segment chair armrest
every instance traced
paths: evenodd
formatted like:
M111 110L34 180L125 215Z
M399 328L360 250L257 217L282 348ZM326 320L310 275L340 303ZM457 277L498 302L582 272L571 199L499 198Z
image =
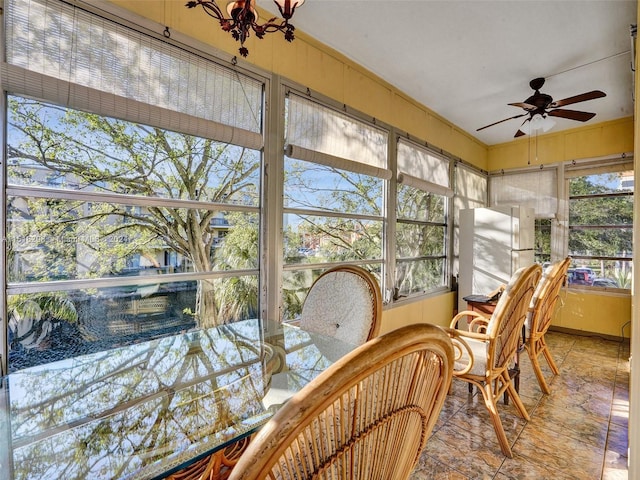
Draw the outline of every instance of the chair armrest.
M474 360L473 353L470 347L463 339L460 331L453 328L449 328L445 327L444 329L451 339L454 349L454 363L453 376L462 376L469 372L473 366ZM468 360L468 364L460 370L455 370L455 362L462 361L464 352L466 351Z
M489 321L485 316L481 316L476 318L475 318L470 322L468 324L470 332L481 333L483 334L486 333L488 327Z
M488 334L469 331L464 330L452 329L457 332L458 336L483 341L490 341L492 338Z
M485 316L478 312L466 310L461 312L454 316L450 324L450 328L457 329L457 325L459 320L464 317L473 317L469 324L471 332L477 329L486 331L486 328L489 322L489 321Z

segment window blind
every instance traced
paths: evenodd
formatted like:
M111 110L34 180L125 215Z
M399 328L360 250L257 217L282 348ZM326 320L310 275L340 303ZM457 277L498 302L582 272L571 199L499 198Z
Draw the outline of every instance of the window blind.
M310 159L295 156L314 151L314 162L329 164L337 168L353 171L355 164L362 164L373 168L376 176L391 177L387 167L388 143L388 133L383 130L290 92L287 104L287 131L286 138L288 155L304 160Z
M308 149L294 145L287 145L285 153L288 157L312 162L361 174L382 178L386 180L390 180L392 176L391 171L387 169L380 168L370 165L349 160Z
M2 67L2 84L4 90L102 114L199 135L205 133L208 138L254 148L262 146L262 113L263 83L162 41L57 0L11 0L6 3L6 63Z
M565 167L564 174L565 178L572 178L591 175L620 172L621 171L634 171L634 163L633 156L626 156L628 157L612 160L598 160L594 161L578 162L574 164L566 164Z
M462 209L485 207L487 203L487 177L461 164L457 164L455 170L455 191L454 208L458 211Z
M397 158L398 182L409 185L424 191L428 191L449 197L453 196L453 191L450 187L449 168L449 160L433 153L426 149L399 138Z
M490 206L511 205L518 205L533 208L538 218L554 218L558 210L558 200L557 169L553 168L548 169L508 174L494 175L490 176Z

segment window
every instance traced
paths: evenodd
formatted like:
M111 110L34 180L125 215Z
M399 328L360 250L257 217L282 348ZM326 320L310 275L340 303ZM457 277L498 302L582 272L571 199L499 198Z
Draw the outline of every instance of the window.
M398 178L396 202L396 245L395 298L434 290L448 285L447 245L448 241L447 226L448 199L454 194L450 186L449 160L442 156L400 138L398 145Z
M339 263L349 263L361 265L375 274L382 288L384 248L384 214L386 182L392 175L387 168L387 152L388 132L291 92L286 101L287 145L284 167L283 252L283 319L292 319L299 315L306 293L314 279L327 268Z
M17 0L6 3L7 63L2 64L3 89L7 92L7 216L7 334L9 371L168 334L193 327L201 328L258 315L258 300L263 82L61 2Z
M633 197L633 160L623 157L619 159L588 160L540 169L492 174L490 178L491 205L522 205L532 207L536 210L535 231L535 260L543 265L568 255L572 258L568 279L570 286L630 289L632 266ZM559 203L560 198L567 199ZM564 194L557 193L562 189Z
M460 210L465 209L487 207L487 188L488 182L486 172L481 172L463 164L464 163L458 162L454 166L455 192L453 200L453 218L454 222L459 222L460 214ZM459 272L459 224L454 223L453 228L453 272Z
M552 233L555 229L554 223L558 213L558 179L557 168L547 166L547 168L498 174L490 176L490 206L511 205L518 205L533 208L535 212L535 230L534 235L535 261L543 265L551 261L552 256Z
M609 171L577 172L568 174L569 221L568 252L573 259L569 274L569 284L582 286L629 289L631 285L632 271L633 217L633 191L632 172L626 169L628 165L622 165Z

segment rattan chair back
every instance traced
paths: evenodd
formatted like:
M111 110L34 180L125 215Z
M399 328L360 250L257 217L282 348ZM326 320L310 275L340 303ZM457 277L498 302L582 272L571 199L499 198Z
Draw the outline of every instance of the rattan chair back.
M478 387L481 391L502 451L507 457L512 457L512 452L498 412L498 400L506 392L512 400L517 410L524 419L529 420L529 416L511 380L510 370L522 341L522 331L531 300L541 275L541 266L534 264L528 267L523 267L514 273L499 300L489 320L477 311L460 311L452 320L450 334L454 340L457 353L455 363L454 376ZM457 329L459 322L466 318L471 331Z
M288 401L258 433L232 472L230 480L262 480L266 479L403 480L408 478L415 466L437 419L450 386L453 364L453 345L443 329L430 324L415 324L400 328L365 343L330 367Z
M559 371L552 357L544 338L550 326L558 304L562 287L566 282L567 273L570 263L570 258L568 257L563 260L554 263L546 268L533 296L526 322L526 341L525 345L540 387L544 393L549 394L550 389L545 379L538 359L542 353L545 357L548 364L554 374L558 375Z
M524 267L515 273L500 298L494 312L489 321L487 328L487 333L492 339L489 345L488 358L488 369L502 369L507 368L515 356L522 343L522 331L529 309L530 302L541 276L541 267L535 264L529 267Z
M379 332L382 309L382 301L379 284L373 275L362 267L351 265L345 265L329 269L319 276L312 285L304 301L299 324L302 329L335 337L353 344L359 345L377 336Z

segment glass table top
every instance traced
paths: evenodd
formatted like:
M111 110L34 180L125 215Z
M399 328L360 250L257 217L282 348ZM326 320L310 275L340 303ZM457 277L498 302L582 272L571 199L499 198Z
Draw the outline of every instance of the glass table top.
M0 479L146 479L161 478L254 432L268 420L283 402L355 346L330 338L306 332L294 326L248 320L205 330L195 331L21 370L0 379Z

